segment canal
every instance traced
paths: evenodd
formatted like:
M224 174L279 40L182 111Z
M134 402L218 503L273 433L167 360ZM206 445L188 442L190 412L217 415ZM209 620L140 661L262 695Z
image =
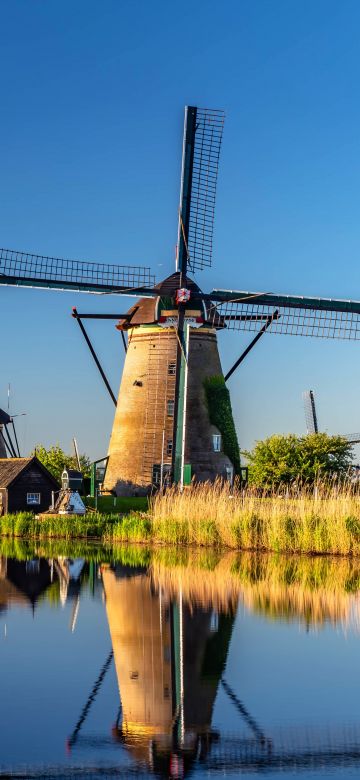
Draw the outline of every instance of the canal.
M84 547L71 550L71 546L55 544L37 549L24 545L4 547L0 559L0 776L61 778L74 777L233 777L263 774L284 778L299 774L308 778L358 776L360 769L360 562L342 559L244 555L159 549Z

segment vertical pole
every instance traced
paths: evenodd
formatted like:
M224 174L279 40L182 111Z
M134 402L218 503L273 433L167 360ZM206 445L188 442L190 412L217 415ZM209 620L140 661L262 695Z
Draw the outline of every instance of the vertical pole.
M90 491L90 495L91 497L95 497L96 479L96 463L91 464L91 476Z
M178 249L176 263L176 269L180 274L179 287L186 286L187 280L187 270L189 257L188 252L188 244L191 204L192 181L197 120L197 107L188 106L185 110L181 182L178 231ZM185 436L186 391L187 381L187 360L188 336L185 315L186 305L184 301L178 304L177 348L175 394L172 463L173 481L183 486L183 475Z
M164 449L165 431L165 427L164 427L162 435L162 446L161 461L160 480L160 488L162 491L163 483L163 475L164 455Z
M184 385L183 408L182 442L181 451L181 463L180 486L182 491L184 485L184 467L185 455L186 433L186 425L187 403L188 368L189 346L190 332L190 328L188 324L185 329L185 339L186 347L184 373Z
M184 745L185 732L184 711L184 640L183 617L183 605L182 588L180 588L179 601L180 622L179 628L180 638L180 706L181 710L180 721L180 727L181 745Z
M187 374L188 370L188 356L187 351L189 346L188 331L188 326L185 321L184 312L179 311L178 345L177 352L177 368L174 419L173 450L173 480L182 487L185 445L186 423L185 419L186 407Z

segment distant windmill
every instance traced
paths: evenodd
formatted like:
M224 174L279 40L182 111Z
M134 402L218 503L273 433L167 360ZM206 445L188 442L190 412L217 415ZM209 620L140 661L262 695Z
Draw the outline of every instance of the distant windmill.
M303 398L306 424L307 434L315 434L319 433L318 422L314 393L312 390L307 390L302 393ZM360 443L360 433L355 433L351 434L341 434L348 442L353 444Z
M20 453L19 446L14 423L14 418L2 409L0 409L0 458L13 457L20 457ZM14 438L13 440L10 429L10 425Z

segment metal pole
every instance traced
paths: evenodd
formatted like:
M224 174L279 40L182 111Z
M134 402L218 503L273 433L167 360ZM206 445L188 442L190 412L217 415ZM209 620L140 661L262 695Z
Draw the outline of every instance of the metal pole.
M10 434L8 430L6 425L4 425L3 428L2 435L6 434L7 439L8 443L8 449L12 456L12 457L16 458L17 457L15 449L11 439Z
M127 353L127 346L123 330L120 331L124 348L125 354Z
M269 316L267 320L263 326L237 360L232 367L227 373L224 378L226 382L242 362L258 341L264 334L270 325L274 320L278 318L279 314L278 310L276 310L273 315Z
M77 321L87 344L94 360L101 375L106 387L113 402L115 406L118 404L106 376L99 361L95 351L85 329L77 312L75 307L72 313L72 315Z
M17 436L15 427L13 418L11 418L11 421L13 429L15 439L18 455L19 459L21 457L20 452Z

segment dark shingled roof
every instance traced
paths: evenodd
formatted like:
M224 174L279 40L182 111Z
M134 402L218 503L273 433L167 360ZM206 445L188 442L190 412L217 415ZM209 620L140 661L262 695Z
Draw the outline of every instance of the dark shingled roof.
M37 458L35 456L31 458L0 458L0 488L7 488L29 464L35 461L40 468L57 484L56 480Z

